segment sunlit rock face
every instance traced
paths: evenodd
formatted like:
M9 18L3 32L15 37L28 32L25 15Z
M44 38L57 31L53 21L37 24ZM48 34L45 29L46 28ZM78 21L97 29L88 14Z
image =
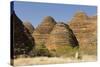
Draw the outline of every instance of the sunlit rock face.
M77 12L76 12L71 21L75 22L73 21L81 22L81 21L85 22L86 19L87 21L89 17L86 15L86 13L79 11Z
M84 53L92 54L96 54L96 50L97 36L97 16L89 16L85 13L81 12L77 12L69 23L68 23L71 28L76 36L79 42L80 46L80 48L83 52Z
M32 35L34 37L36 45L37 44L45 44L46 41L48 37L50 32L51 32L53 28L56 23L56 21L50 16L46 16L48 17L44 17L43 22L42 20L41 24L38 25L34 31Z
M66 47L73 47L73 48L77 46L79 46L78 42L73 32L68 25L62 22L60 22L56 24L51 32L47 41L45 45L46 45L46 46L50 51L54 50L60 53L59 50L60 49ZM65 48L64 50L61 50L67 52ZM62 53L61 52L61 54L62 54Z

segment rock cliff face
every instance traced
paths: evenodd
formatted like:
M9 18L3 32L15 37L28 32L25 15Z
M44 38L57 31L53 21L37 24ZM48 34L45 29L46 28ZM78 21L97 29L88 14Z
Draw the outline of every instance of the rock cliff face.
M96 34L97 30L96 31L97 25L96 26L97 21L97 17L95 16L88 16L83 12L77 12L70 22L69 21L69 25L75 34L79 42L80 46L80 50L85 53L90 54L96 54L96 47L97 37L96 39L97 36L97 32Z
M35 39L35 43L38 45L45 44L46 41L48 37L50 32L51 32L53 28L56 23L56 21L50 16L48 16L44 18L41 24L37 26L32 35L33 35L34 39Z
M15 56L20 55L24 55L22 54L27 55L28 55L29 52L33 49L35 44L34 45L34 40L29 32L29 30L24 26L22 22L16 15L14 11L13 11L11 15L11 21L12 29L11 27L12 31L12 36L11 34L12 38L11 52L12 50L11 54L12 52L11 58L15 58Z

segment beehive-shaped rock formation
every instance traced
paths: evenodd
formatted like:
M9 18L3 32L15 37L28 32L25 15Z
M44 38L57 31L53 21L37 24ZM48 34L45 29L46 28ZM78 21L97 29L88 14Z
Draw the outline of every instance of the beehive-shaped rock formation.
M53 28L56 23L56 21L50 16L46 16L48 17L45 17L40 25L39 24L37 28L36 26L36 28L33 33L34 34L32 34L35 39L35 43L38 44L44 44L46 41L50 32L51 32Z
M76 12L76 13L72 19L71 21L74 22L75 21L79 22L83 21L83 22L88 19L88 16L86 15L87 14L81 11L80 11Z
M26 28L28 29L31 34L33 33L34 29L34 28L30 22L25 22L23 23Z
M96 26L97 21L97 17L95 16L87 16L84 12L84 14L81 12L82 13L79 12L77 16L75 13L75 15L69 23L69 25L75 34L78 40L80 45L80 48L83 52L87 53L88 51L88 54L95 54L96 52L96 39L97 41L96 36L96 30L97 26L96 28L97 24ZM76 21L76 19L78 15L85 15L84 16L84 19L79 20L77 19ZM81 18L80 16L79 18Z
M23 23L16 15L14 11L13 11L11 15L11 26L12 36L11 34L12 39L11 52L11 57L12 59L16 57L14 56L20 55L24 55L22 54L27 55L28 55L29 52L33 49L35 44L34 43L34 38L32 38L32 37L28 30L26 30L28 29L24 27Z
M36 31L42 34L46 34L50 33L52 29L56 23L54 19L50 16L46 16L46 18L45 16L41 24L39 25L38 26L35 30Z
M60 52L58 50L65 47L72 47L79 46L78 42L74 34L73 33L73 32L69 27L68 25L62 22L58 23L57 23L51 32L49 37L45 45L46 45L46 46L50 51L54 50ZM65 49L61 51L66 51L66 49Z

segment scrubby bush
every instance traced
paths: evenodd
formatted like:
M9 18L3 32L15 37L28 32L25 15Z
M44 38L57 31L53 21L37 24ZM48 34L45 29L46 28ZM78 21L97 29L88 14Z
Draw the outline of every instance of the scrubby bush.
M44 44L40 44L42 45L38 45L36 48L36 56L46 56L50 57L51 55L49 51Z
M58 57L62 56L63 57L74 57L76 52L78 51L79 47L75 47L67 46L62 46L58 47L58 48L51 51L52 55Z

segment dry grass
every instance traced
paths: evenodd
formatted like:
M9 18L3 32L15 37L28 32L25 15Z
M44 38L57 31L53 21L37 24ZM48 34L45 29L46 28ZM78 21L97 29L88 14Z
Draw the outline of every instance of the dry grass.
M85 55L81 57L83 58L79 60L74 58L70 58L66 57L68 58L59 57L61 58L57 57L50 57L52 58L46 57L41 57L27 58L19 58L14 60L14 64L15 66L24 65L34 65L47 64L55 64L68 63L82 62L96 61L96 56L94 55Z

